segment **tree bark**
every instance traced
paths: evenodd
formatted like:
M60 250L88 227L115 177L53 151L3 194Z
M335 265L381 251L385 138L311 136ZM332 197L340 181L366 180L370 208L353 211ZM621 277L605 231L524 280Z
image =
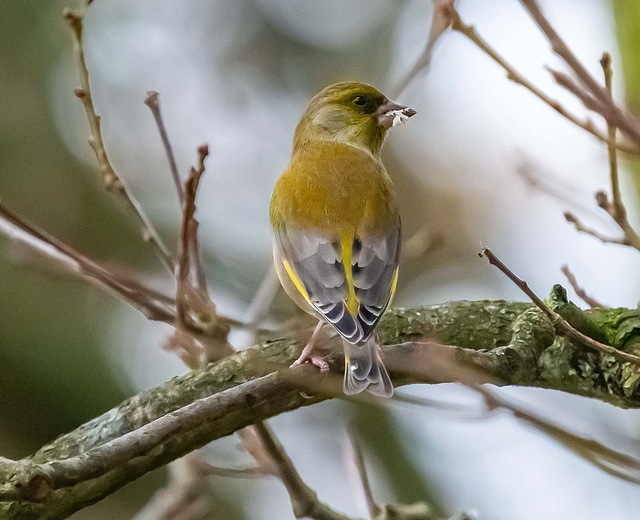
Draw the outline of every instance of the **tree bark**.
M51 442L29 458L18 461L0 460L0 518L23 520L61 518L97 501L140 476L218 438L270 417L340 395L342 357L338 341L331 341L330 373L322 375L310 365L287 369L300 353L301 345L290 339L278 339L241 351L207 367L173 379L162 385L134 396L109 411ZM389 310L378 329L383 355L395 385L457 381L543 387L593 397L623 408L640 408L640 367L588 350L555 333L550 321L532 304L501 301L463 301L425 307ZM639 354L640 311L633 309L592 309L585 312L566 300L564 289L556 285L547 303L581 332L624 351Z

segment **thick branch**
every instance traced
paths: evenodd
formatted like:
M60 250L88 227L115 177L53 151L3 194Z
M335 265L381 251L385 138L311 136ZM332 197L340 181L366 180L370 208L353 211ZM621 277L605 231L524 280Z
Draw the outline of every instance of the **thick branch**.
M330 360L332 368L330 375L321 375L310 366L286 369L299 354L301 346L287 338L266 343L232 355L217 363L172 380L162 386L136 395L110 411L45 446L31 458L16 462L0 461L0 515L4 518L61 518L104 497L130 481L213 440L278 414L315 403L340 393L341 356L338 348ZM556 336L546 316L530 304L495 301L459 302L421 308L389 311L380 326L380 341L385 344L384 357L396 384L429 383L449 381L496 382L507 385L528 385L556 389L602 399L618 406L640 407L639 375L636 367L607 355L589 351L565 336ZM640 325L640 312L624 309L594 309L583 313L570 303L560 299L554 302L554 309L577 328L596 336L601 335L617 348L633 348Z

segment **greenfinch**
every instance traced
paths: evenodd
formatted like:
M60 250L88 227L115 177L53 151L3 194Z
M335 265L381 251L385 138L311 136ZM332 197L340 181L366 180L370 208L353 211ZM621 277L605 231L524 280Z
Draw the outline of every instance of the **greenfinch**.
M381 359L374 332L396 289L401 241L401 223L393 185L381 160L380 153L386 131L414 115L416 111L391 101L373 87L355 82L343 82L326 87L310 101L295 131L290 164L277 182L272 195L270 210L275 267L282 286L293 301L304 310L318 317L319 322L296 364L309 362L325 371L329 369L327 362L315 350L322 325L328 323L342 337L345 357L344 393L353 394L366 390L376 395L392 397L393 386Z

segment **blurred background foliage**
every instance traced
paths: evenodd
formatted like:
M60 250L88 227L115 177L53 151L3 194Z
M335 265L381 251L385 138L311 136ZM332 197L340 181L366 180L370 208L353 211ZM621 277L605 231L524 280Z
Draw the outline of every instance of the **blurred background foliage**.
M225 313L241 316L270 264L267 212L270 190L288 160L292 131L309 97L328 83L348 78L369 82L388 92L413 63L424 46L431 17L430 0L139 0L95 0L86 17L86 49L97 110L103 117L106 145L116 169L139 197L169 243L178 235L179 209L156 130L143 100L147 90L158 90L181 172L194 160L196 145L209 141L213 152L200 196L199 219L216 302ZM460 36L447 34L438 45L429 75L414 82L400 100L419 110L408 126L391 134L384 159L398 187L407 236L427 225L427 237L441 237L441 247L405 261L397 304L434 303L450 299L521 298L517 290L475 258L480 244L493 246L542 293L559 279L558 267L567 261L594 294L613 304L636 306L640 263L632 253L576 235L561 219L562 210L578 208L597 223L604 224L590 207L593 190L607 185L605 148L567 123L520 88L508 82L501 71ZM305 479L333 506L353 514L363 514L361 501L346 484L342 430L352 420L363 438L380 499L409 502L427 498L438 510L450 512L476 508L483 518L632 518L640 491L594 469L508 417L467 425L441 415L327 403L273 420L274 426ZM23 457L51 438L110 408L125 397L185 370L177 359L162 350L169 329L147 322L124 304L60 272L4 238L0 242L0 455ZM78 84L69 33L59 14L68 1L25 0L0 2L0 197L4 203L96 260L138 274L160 289L172 290L148 246L143 245L131 220L101 187L87 140L87 123L72 89ZM613 53L618 90L633 110L640 105L640 3L636 0L543 1L553 21L595 74L603 49ZM460 1L459 12L523 72L577 112L583 109L554 87L541 65L555 62L546 45L515 0ZM572 396L517 389L518 397L609 444L621 444L638 454L638 415ZM211 518L292 518L286 495L277 481L214 481L210 491L215 507ZM73 518L132 518L165 479L159 471ZM551 183L568 187L574 198L561 201L532 189L515 173L526 159ZM205 451L212 461L239 466L250 459L226 438ZM446 386L411 390L432 396L465 398L457 389ZM632 215L636 215L634 180L628 177L624 188ZM293 312L285 297L277 299L279 314ZM242 347L247 337L236 333L233 342Z

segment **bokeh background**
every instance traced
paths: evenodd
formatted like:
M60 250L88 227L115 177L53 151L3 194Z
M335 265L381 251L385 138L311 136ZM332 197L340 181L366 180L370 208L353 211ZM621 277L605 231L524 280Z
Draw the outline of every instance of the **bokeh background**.
M156 128L144 101L148 89L160 91L165 119L182 173L188 170L199 144L209 142L212 152L198 201L201 239L217 305L223 313L241 318L270 263L268 206L271 189L288 160L293 130L308 99L326 84L347 79L368 82L388 93L411 67L426 43L432 12L431 0L95 0L85 16L86 51L97 112L102 115L105 143L115 168L140 200L169 243L175 243L179 227L179 207ZM390 133L383 156L397 186L407 235L419 232L438 246L404 262L396 305L428 304L458 299L523 298L516 288L475 254L488 244L541 294L563 278L558 268L566 262L590 292L609 304L636 307L639 298L639 254L577 234L561 217L566 208L604 230L616 233L591 200L596 189L608 187L606 147L505 78L505 73L458 33L446 33L438 43L429 72L418 77L398 99L419 112L407 125ZM403 408L375 409L330 402L273 419L274 428L307 482L329 503L348 514L365 516L364 504L345 459L345 426L353 421L364 443L377 497L383 501L429 500L443 512L476 510L483 519L630 519L636 517L640 488L600 471L506 414L471 423L444 413ZM146 320L128 306L70 277L4 239L0 240L0 455L19 458L129 396L186 370L178 358L162 349L171 329ZM88 129L82 108L72 91L79 84L68 30L60 13L71 1L20 0L0 2L0 198L7 205L103 264L139 273L157 287L172 290L151 250L140 242L134 223L101 187L87 137ZM598 59L604 49L613 53L616 96L631 108L640 108L640 3L634 0L548 0L541 2L552 21L595 76L600 74ZM526 76L580 115L584 108L554 85L543 65L562 67L517 0L459 1L459 13ZM640 414L570 395L531 389L502 389L558 423L634 455L640 455ZM241 481L211 479L212 519L293 519L285 489L275 480ZM153 473L72 518L134 518L166 478L164 470ZM203 453L211 463L240 466L251 463L233 439L221 439ZM407 393L468 403L470 394L453 385L408 388ZM623 195L635 222L638 179L634 164L623 163ZM531 173L556 195L531 185L523 172ZM248 338L236 333L232 340L241 347ZM287 312L286 298L276 303Z

